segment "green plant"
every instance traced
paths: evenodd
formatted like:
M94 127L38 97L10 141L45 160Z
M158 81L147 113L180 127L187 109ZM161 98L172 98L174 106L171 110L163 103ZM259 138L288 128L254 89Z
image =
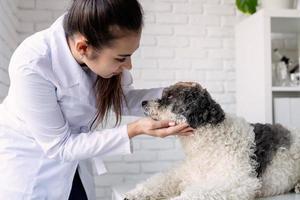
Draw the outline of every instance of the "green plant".
M258 0L236 0L236 5L238 9L242 12L246 14L252 14L256 12L256 8L258 4Z

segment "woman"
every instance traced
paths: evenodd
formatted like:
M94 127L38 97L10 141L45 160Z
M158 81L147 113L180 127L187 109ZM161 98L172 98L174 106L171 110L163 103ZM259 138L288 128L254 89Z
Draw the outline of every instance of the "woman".
M23 199L29 200L38 199L60 200L73 199L95 199L95 194L91 164L95 164L98 174L105 173L105 168L102 162L104 156L131 154L130 139L135 136L143 134L161 137L177 134L188 135L192 133L192 129L186 124L175 125L168 121L154 121L148 118L144 118L116 128L99 131L94 130L94 127L105 120L109 109L113 110L116 116L116 124L119 123L121 115L142 115L141 102L145 99L160 97L163 89L132 90L132 80L129 71L131 67L131 56L139 46L142 26L142 10L137 0L74 0L68 12L61 17L49 28L35 34L28 38L17 48L12 57L9 68L11 83L8 94L0 107L0 199L18 200Z

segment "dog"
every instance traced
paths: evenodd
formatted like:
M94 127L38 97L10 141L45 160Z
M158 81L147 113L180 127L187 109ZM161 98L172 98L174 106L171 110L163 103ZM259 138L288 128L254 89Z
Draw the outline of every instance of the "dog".
M294 190L299 194L300 186L300 131L295 129L290 130L279 124L273 124L249 123L244 119L233 114L225 113L221 107L199 83L179 83L164 89L161 99L146 101L142 103L145 114L156 120L174 120L177 124L186 122L195 130L192 136L178 136L185 154L185 160L179 165L165 172L159 173L139 184L132 190L125 194L125 200L250 200L259 197L264 197L282 194Z

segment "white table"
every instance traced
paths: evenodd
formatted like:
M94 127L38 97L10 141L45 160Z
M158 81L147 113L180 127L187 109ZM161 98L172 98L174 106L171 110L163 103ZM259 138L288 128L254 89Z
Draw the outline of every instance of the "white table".
M124 194L131 189L134 188L134 185L117 185L112 188L112 200L123 200L124 198ZM261 200L300 200L300 193L299 195L292 193L293 194L280 195L280 196L264 198L258 199Z

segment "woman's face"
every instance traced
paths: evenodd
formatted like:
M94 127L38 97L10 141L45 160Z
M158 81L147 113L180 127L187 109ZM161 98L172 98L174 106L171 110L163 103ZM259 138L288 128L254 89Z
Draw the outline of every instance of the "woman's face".
M105 47L100 50L97 50L93 48L89 48L87 52L86 50L86 55L82 61L95 73L100 76L104 78L110 78L115 75L119 74L125 69L130 70L132 67L131 59L131 55L136 51L140 43L141 33L133 33L135 34L130 34L124 37L114 40L112 45L109 47Z

